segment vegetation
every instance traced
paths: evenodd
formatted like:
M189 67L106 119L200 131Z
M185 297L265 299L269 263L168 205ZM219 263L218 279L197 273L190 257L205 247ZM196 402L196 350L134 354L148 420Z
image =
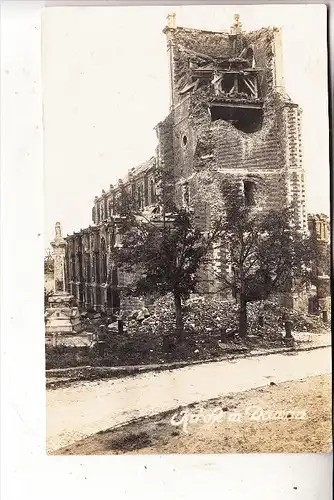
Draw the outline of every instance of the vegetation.
M297 289L301 289L311 277L311 263L314 258L313 248L308 237L296 228L293 222L293 212L288 209L277 211L272 210L266 211L247 202L239 188L231 186L225 186L222 192L224 199L224 217L221 222L221 249L225 251L226 265L232 272L215 273L221 284L221 290L228 288L233 292L239 306L239 333L241 337L247 337L247 303L251 301L268 299L272 294L290 292Z
M124 194L120 201L120 211L123 222L122 227L122 247L117 250L117 264L134 277L128 291L137 295L157 293L161 296L171 292L174 299L176 330L178 338L182 340L184 331L183 302L196 291L199 279L199 272L202 264L211 265L213 272L220 283L220 291L230 289L238 302L239 326L240 337L247 337L247 302L266 299L275 293L282 293L302 287L311 277L311 264L314 260L314 246L306 236L294 226L292 210L267 211L247 201L237 185L225 184L210 193L213 199L219 197L217 204L221 209L210 211L222 215L216 218L212 216L210 231L203 233L196 227L190 211L176 208L169 214L162 214L154 220L149 220L138 212L131 201L131 197ZM220 248L225 257L225 269L219 273L214 270L212 252L213 244L216 249Z
M220 221L216 223L211 231L204 234L194 226L191 214L183 209L175 210L166 219L166 213L156 220L148 220L142 217L134 217L130 211L129 217L124 216L124 222L122 240L122 247L118 249L116 260L119 266L126 271L132 273L133 279L128 291L136 295L151 294L165 295L171 293L174 301L176 328L177 337L182 341L184 332L183 301L188 298L191 293L195 291L199 279L198 272L201 264L212 244L219 237Z

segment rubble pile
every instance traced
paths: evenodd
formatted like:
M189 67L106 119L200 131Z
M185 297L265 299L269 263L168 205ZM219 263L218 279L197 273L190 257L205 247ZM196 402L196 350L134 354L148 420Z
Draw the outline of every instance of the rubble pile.
M250 324L250 328L255 334L259 332L258 321L259 316L263 316L264 320L264 328L267 336L274 335L278 329L284 329L284 322L289 319L292 323L292 330L296 332L301 332L305 331L310 332L316 332L324 329L324 325L320 316L306 314L299 311L289 309L281 306L278 300L272 299L267 301L248 303L248 316Z
M208 336L212 335L218 337L238 332L238 306L235 301L212 296L194 296L184 303L185 332L189 334L204 333ZM279 332L283 329L285 320L289 319L292 323L292 329L296 331L307 331L312 332L322 329L323 325L320 317L301 313L282 307L277 300L251 302L247 304L248 331L249 335L256 335L272 337L277 337ZM147 308L144 312L138 312L140 321L134 319L129 322L127 329L130 335L141 332L153 333L161 335L172 334L175 329L175 317L172 296L159 298L150 309L149 314ZM261 327L261 317L263 318Z
M281 347L284 333L284 324L287 319L292 322L292 332L306 332L310 333L325 330L320 317L303 314L283 308L276 300L249 303L247 307L248 327L248 335L246 339L241 339L238 333L238 307L235 301L213 296L193 296L184 303L184 340L180 342L176 335L174 306L172 295L158 298L150 307L133 311L123 322L122 331L118 330L117 321L99 314L84 320L86 329L93 333L95 340L91 347L80 353L60 352L54 353L52 348L48 354L48 367L58 367L61 357L61 366L93 365L98 366L115 366L161 364L174 361L192 361L218 358L225 354L232 354L254 348L265 348ZM105 344L103 355L99 349L99 340ZM74 360L64 358L64 354ZM56 353L58 358L54 359Z

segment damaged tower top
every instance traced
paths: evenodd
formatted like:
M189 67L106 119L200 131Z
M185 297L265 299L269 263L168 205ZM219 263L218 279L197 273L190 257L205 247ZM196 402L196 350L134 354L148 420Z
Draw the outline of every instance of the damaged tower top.
M168 14L168 23L164 30L167 37L170 71L170 80L171 108L176 105L191 93L198 91L203 91L214 96L216 101L231 101L259 105L268 93L277 88L284 92L282 53L281 30L277 28L264 28L250 32L244 31L239 14L234 14L234 22L229 31L219 32L187 28L176 26L176 14Z
M287 96L284 85L281 28L267 27L252 31L244 30L239 14L235 14L232 24L224 31L213 31L177 26L175 14L169 14L167 26L162 30L166 34L170 82L170 114L157 128L159 144L159 161L164 170L169 169L175 180L174 196L181 207L199 198L195 180L198 176L214 172L229 181L240 184L250 203L266 209L293 206L297 228L307 231L307 227L301 122L301 108ZM201 227L206 227L210 211L202 208L195 211L204 222ZM183 187L187 184L187 197Z

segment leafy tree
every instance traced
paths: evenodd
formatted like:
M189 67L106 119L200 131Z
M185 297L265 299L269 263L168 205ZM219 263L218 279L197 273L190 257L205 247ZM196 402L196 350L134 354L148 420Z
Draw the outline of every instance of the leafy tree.
M143 215L133 211L133 205L129 202L127 214L125 198L123 198L121 215L123 222L120 228L122 236L122 243L121 248L117 249L115 257L119 267L127 272L132 273L133 279L129 289L132 293L137 295L157 293L161 295L172 293L174 300L177 336L182 342L184 335L183 300L187 298L191 292L194 292L198 281L198 271L205 256L218 236L220 229L220 221L217 222L210 232L204 234L193 225L191 213L183 209L179 210L175 208L172 213L159 215L154 219L147 218Z
M309 279L311 263L314 258L313 250L308 237L294 227L292 211L288 209L277 211L272 210L268 211L263 210L258 206L251 206L247 204L244 195L238 187L226 184L222 191L224 199L224 217L221 221L221 248L226 251L226 263L231 269L231 273L223 272L215 275L220 281L223 289L228 288L232 290L239 304L239 334L243 337L247 337L247 303L252 300L264 299L276 292L285 292L301 286Z
M135 274L129 290L135 294L165 293L172 292L174 299L177 332L182 340L184 329L182 310L182 301L195 291L199 278L199 266L212 264L212 246L221 247L226 259L226 267L230 266L231 272L216 272L215 266L211 266L212 271L221 284L221 289L231 289L239 304L239 334L243 337L247 337L247 303L252 300L265 299L274 293L291 291L303 286L310 278L312 264L315 258L314 247L309 238L293 225L293 211L288 209L279 211L267 210L259 204L248 203L239 187L219 177L202 172L197 181L201 189L197 191L201 196L210 201L211 223L210 231L204 233L194 227L191 212L174 208L170 214L161 213L154 221L137 210L129 193L124 192L119 204L119 211L121 219L122 247L117 251L116 258L120 267Z

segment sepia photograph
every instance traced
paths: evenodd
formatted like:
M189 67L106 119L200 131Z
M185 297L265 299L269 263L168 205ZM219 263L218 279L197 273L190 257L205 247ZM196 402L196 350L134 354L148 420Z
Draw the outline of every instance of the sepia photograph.
M328 92L327 13L324 5L268 5L44 7L42 14L42 60L44 181L44 307L46 391L46 450L49 455L192 454L259 453L327 453L332 450L330 196Z

